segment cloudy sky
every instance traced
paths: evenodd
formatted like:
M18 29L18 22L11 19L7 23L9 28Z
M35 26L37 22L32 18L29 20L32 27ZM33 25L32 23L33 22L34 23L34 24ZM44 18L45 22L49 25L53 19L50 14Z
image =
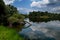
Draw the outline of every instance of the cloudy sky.
M37 11L43 11L56 12L60 12L60 0L4 0L4 1L6 5L10 4L16 6L14 7L18 7L16 8L20 11L18 12L24 13L28 13L34 11L32 10Z

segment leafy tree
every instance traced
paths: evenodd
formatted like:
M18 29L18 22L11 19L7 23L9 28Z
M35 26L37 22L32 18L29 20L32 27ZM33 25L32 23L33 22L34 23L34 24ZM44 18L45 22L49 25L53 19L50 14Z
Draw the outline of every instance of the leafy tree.
M20 14L14 14L8 18L8 21L10 25L11 28L12 26L12 24L15 23L15 25L20 24L22 22L24 22L24 16L23 16Z
M41 21L39 22L44 21L56 20L60 20L60 15L59 17L60 14L54 13L49 13L48 11L44 12L36 11L38 12L34 11L29 13L29 17L30 21L35 21L33 22L37 21Z
M24 18L25 17L20 14L14 14L8 18L8 21L11 22L16 22L20 21L21 22L25 20L23 20Z
M14 14L18 14L18 12L17 8L11 5L6 5L8 14L8 16L12 16Z
M11 5L4 5L6 4L2 1L4 0L0 0L0 24L7 25L10 21L10 23L17 22L17 21L22 22L24 19L24 15L23 17L20 13L19 15L17 8Z
M3 1L4 0L0 0L0 24L3 23L1 24L6 24L7 22L7 15L6 17L7 13L6 6L5 5Z

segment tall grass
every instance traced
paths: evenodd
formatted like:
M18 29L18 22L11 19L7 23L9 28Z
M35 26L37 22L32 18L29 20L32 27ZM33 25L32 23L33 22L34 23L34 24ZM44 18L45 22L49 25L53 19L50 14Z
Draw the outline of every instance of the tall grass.
M0 26L0 40L24 40L21 36L20 37L14 29L13 29L2 26Z

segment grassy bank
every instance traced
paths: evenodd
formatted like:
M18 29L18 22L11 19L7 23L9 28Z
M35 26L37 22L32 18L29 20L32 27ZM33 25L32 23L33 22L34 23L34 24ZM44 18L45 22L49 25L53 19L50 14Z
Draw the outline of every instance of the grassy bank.
M24 40L21 36L20 37L14 29L12 29L8 28L3 26L0 26L0 40Z

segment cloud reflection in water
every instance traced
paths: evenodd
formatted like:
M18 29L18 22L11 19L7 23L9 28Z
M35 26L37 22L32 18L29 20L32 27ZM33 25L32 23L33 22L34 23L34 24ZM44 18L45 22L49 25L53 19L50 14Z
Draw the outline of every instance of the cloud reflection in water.
M45 23L46 22L37 23L33 23L32 21L32 24L29 28L25 29L23 29L20 33L22 34L23 32L25 36L26 35L30 38L32 39L37 38L35 39L39 38L43 38L43 39L47 37L54 38L57 40L60 40L59 36L60 38L60 21L52 21ZM28 31L27 32L27 30L28 30Z

